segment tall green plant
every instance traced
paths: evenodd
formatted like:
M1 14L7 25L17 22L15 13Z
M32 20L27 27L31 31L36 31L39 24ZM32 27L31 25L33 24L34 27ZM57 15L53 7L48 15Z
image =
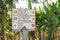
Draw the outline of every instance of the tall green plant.
M48 6L44 5L44 9L46 12L46 16L47 14L48 20L49 22L47 28L48 26L48 40L51 40L51 35L52 31L53 31L58 28L59 22L59 20L58 15L57 14L58 14L59 14L57 11L58 10L58 9L54 3L52 3L52 5L48 3L47 4ZM51 8L49 9L49 4ZM56 14L56 11L58 13Z
M0 0L0 21L1 27L0 25L1 29L1 35L4 36L4 28L5 30L4 25L5 25L4 22L5 22L4 17L5 17L4 14L11 10L14 6L14 0ZM4 40L3 37L2 40Z
M31 0L28 0L28 9L32 9L32 7Z
M51 34L52 34L52 31L57 30L60 24L59 23L59 20L60 20L59 15L60 15L59 9L57 8L57 6L56 6L57 4L52 3L52 5L47 2L46 5L44 4L44 8L41 10L40 8L38 11L36 10L36 26L38 31L39 30L40 31L41 29L47 32L48 35L48 40L51 40ZM48 29L46 29L47 27ZM43 10L45 10L43 11ZM47 5L47 6L46 5ZM39 12L40 11L40 12Z
M60 0L57 0L58 6L59 11L60 9Z
M39 7L39 10L36 10L36 8L35 8L35 14L36 14L36 27L38 31L38 34L40 32L41 29L44 30L48 34L48 40L51 40L51 34L52 34L52 31L57 30L60 25L60 21L59 20L60 20L59 16L60 17L60 9L59 10L60 6L59 5L60 5L60 3L59 4L57 8L57 4L52 2L52 4L50 4L46 1L46 5L44 4L44 8L42 8L42 9ZM37 35L40 36L40 35ZM48 28L46 29L46 28ZM41 38L39 37L39 38ZM59 2L60 2L60 1Z

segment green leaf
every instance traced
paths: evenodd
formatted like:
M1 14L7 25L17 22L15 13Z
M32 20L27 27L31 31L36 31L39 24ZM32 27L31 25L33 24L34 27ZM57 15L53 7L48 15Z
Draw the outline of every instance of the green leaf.
M31 0L28 0L28 9L32 9Z

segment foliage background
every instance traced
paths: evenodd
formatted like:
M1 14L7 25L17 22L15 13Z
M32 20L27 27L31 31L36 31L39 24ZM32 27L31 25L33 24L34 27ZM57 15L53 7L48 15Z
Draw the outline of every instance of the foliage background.
M44 7L43 8L39 7L38 11L36 7L34 7L35 12L36 16L35 14L36 18L36 30L34 31L29 32L29 34L32 39L33 40L36 38L40 38L38 39L41 40L41 30L42 30L47 33L45 34L48 34L48 40L52 39L51 38L51 34L57 30L60 26L60 0L56 0L58 1L55 3L52 2L50 5L47 1L43 3ZM12 16L11 18L12 13L10 14L7 12L12 10L12 8L15 8L14 0L3 0L5 1L1 0L0 1L0 25L1 31L0 29L1 34L0 32L1 36L5 37L8 33L9 36L13 36L19 34L19 32L13 32L12 29ZM28 9L32 9L32 5L30 0L28 0ZM4 40L4 39L3 38L3 40ZM13 40L13 39L12 38L12 40Z

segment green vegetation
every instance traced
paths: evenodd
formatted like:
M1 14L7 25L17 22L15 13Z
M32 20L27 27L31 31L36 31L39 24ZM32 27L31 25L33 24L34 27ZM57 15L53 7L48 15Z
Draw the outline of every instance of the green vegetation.
M0 26L1 30L0 31L0 35L2 36L2 40L4 40L3 36L4 38L5 36L5 35L7 31L7 30L11 30L11 23L12 25L10 15L9 16L8 11L13 10L11 9L15 7L14 0L0 0Z
M41 9L39 6L39 11L38 9L37 11L35 6L36 19L36 29L38 32L38 34L39 40L41 40L41 38L40 33L41 35L40 30L41 30L45 31L48 35L48 40L51 40L51 36L52 32L56 31L58 28L59 26L60 28L60 20L59 22L60 18L59 19L60 15L60 1L58 0L56 3L52 2L52 4L50 4L46 1L47 2L43 3L44 7ZM46 3L46 4L45 5L45 3ZM58 6L58 7L57 8L57 6Z
M32 37L32 40L34 40L34 38L39 38L39 40L41 40L41 30L42 30L47 33L46 34L48 34L48 40L51 40L51 34L52 34L52 32L55 32L60 27L60 0L57 0L57 2L56 3L52 2L52 4L50 4L46 1L45 3L43 3L44 7L42 8L40 6L38 10L37 9L36 7L34 7L35 13L36 15L35 16L36 16L36 29L35 32L34 31L29 32L29 36ZM8 11L11 11L12 10L12 8L15 8L14 0L0 0L0 36L2 36L2 40L5 40L5 38L7 34L11 37L12 36L12 40L13 40L14 35L17 35L18 34L18 32L14 32L12 31L12 19L11 19L11 14L8 13ZM28 9L32 9L31 1L30 0L28 0ZM38 33L36 34L36 33ZM35 1L35 0L34 0ZM36 36L35 36L36 35Z

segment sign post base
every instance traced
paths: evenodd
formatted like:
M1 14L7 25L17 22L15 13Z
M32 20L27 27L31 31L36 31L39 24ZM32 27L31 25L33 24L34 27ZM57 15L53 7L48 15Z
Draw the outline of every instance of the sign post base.
M23 27L20 33L20 40L28 40L28 29L27 31L26 27Z

